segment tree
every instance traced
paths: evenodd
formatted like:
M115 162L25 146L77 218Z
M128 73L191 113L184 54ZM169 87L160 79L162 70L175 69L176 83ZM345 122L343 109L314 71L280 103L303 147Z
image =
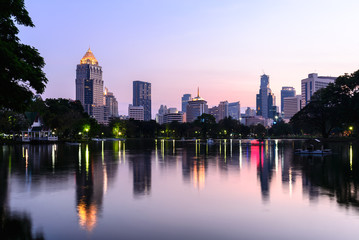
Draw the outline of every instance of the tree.
M240 127L239 122L231 117L225 117L225 118L219 121L219 124L218 122L220 132L222 133L225 138L227 138L233 135L233 133L239 133L240 129Z
M273 124L271 128L268 130L268 134L271 136L286 136L292 134L292 127L291 125L286 123L282 120L280 121L279 121L275 124Z
M202 130L200 130L200 134L202 138L214 137L215 133L216 133L215 129L217 125L215 119L213 115L207 114L206 115L205 113L200 116L194 121L194 126L198 127Z
M265 126L264 126L261 124L256 124L258 125L254 125L250 126L251 133L255 135L258 138L263 138L266 134L266 130Z
M0 4L0 107L19 111L23 110L33 97L33 91L39 94L43 93L47 79L42 69L45 65L44 60L40 55L37 49L28 45L22 44L17 36L19 32L15 22L19 25L30 27L35 27L24 5L24 0L2 0Z

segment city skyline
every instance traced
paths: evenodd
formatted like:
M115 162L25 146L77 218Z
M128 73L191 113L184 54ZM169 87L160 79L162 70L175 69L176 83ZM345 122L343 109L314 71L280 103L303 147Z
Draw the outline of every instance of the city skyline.
M70 9L59 1L39 1L33 2L25 1L26 6L36 26L33 30L20 27L20 39L25 43L35 46L45 59L46 65L44 70L49 80L43 98L55 98L59 97L75 99L75 92L69 90L75 80L74 67L78 63L78 59L89 46L94 50L103 67L105 84L117 97L119 108L119 114L125 114L132 97L131 84L136 79L151 82L153 89L152 109L158 109L161 103L181 109L181 96L186 92L194 95L196 87L200 86L203 97L207 100L210 107L226 100L230 102L240 100L243 107L255 107L255 96L259 87L258 77L264 73L270 75L272 92L279 97L281 88L285 85L300 89L300 82L310 73L316 73L327 76L338 76L358 69L356 54L359 50L356 41L359 37L353 31L357 17L354 11L359 4L354 1L333 1L329 2L323 1L292 3L277 1L255 1L248 3L233 1L185 1L177 2L155 1L149 3L144 1L124 2L118 3L110 1L102 4L85 4L81 1L75 2ZM89 12L98 12L99 16L94 23L80 27L76 24L84 20ZM340 41L341 32L346 32L347 37L345 43ZM65 19L61 13L66 10L68 14Z

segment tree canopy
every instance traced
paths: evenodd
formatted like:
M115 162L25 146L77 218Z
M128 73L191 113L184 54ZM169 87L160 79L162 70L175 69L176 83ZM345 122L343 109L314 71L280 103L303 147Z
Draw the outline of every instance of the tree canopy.
M25 8L23 0L1 0L0 5L0 107L19 111L24 110L35 93L42 94L48 81L42 69L45 64L44 60L40 55L37 49L31 46L21 43L17 35L18 35L19 31L16 24L28 27L35 27L26 9Z
M309 103L300 111L292 117L291 122L294 131L298 133L298 132L310 134L320 134L324 137L328 137L333 131L335 129L342 133L348 132L350 127L350 132L357 131L359 126L359 70L351 74L345 74L337 78L335 82L330 84L325 88L318 90L312 97Z

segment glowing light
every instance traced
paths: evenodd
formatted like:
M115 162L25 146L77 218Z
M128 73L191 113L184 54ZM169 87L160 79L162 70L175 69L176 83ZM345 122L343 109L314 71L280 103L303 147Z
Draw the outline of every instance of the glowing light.
M78 214L79 218L79 222L80 226L88 231L92 231L96 225L97 219L97 206L94 204L93 203L88 206L87 205L84 198L86 197L83 197L80 201L77 207Z
M349 151L350 165L350 170L352 171L353 157L353 152L352 145L351 143Z
M26 147L25 152L25 166L27 170L28 167L28 150Z
M104 166L104 141L102 141L102 150L101 154L102 158L102 163Z
M292 191L293 187L292 186L292 170L293 169L289 168L289 193L291 198L292 196Z
M205 167L203 162L201 161L194 161L193 164L193 181L194 187L198 188L199 190L204 188L205 182Z
M56 155L55 157L56 153L56 145L54 145L56 144L52 145L52 167L54 170L55 166L55 159Z
M173 140L173 156L175 153L175 140Z
M123 142L123 159L125 164L126 162L126 156L125 152L126 146L125 142Z
M121 141L117 142L119 143L119 148L118 155L119 153L119 158L120 164L122 160L121 159Z
M85 54L83 58L81 59L80 64L87 64L98 65L98 62L91 50L90 47L87 52Z
M107 171L106 164L103 168L104 179L103 186L104 190L104 194L105 194L107 193L108 183Z
M227 149L226 138L224 141L224 159L226 163L226 147Z
M85 157L86 166L85 164L86 173L87 178L88 177L89 165L89 151L88 144L86 144Z
M82 162L81 155L81 145L79 145L78 158L79 156L79 170L81 174L81 160Z

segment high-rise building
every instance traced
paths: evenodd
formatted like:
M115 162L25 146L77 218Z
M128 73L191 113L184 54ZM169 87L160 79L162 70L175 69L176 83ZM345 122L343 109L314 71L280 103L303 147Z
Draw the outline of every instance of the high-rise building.
M163 118L165 113L166 115L167 111L167 106L165 105L161 105L159 109L157 114L156 115L156 122L159 124L163 124Z
M259 116L263 116L265 119L270 118L274 118L277 114L277 109L275 101L276 100L274 95L269 87L269 76L265 74L261 76L261 82L260 87L259 94L256 95L256 107L257 115Z
M302 108L308 104L313 94L319 89L327 87L329 83L333 83L336 79L336 77L318 76L318 74L316 73L310 73L312 74L308 74L308 78L301 80L302 103Z
M221 101L218 106L218 113L219 117L218 121L219 121L229 116L228 113L228 101Z
M144 110L144 121L150 121L151 119L151 83L147 82L139 81L133 81L133 106L143 106Z
M208 113L214 116L216 120L216 122L220 122L219 121L230 116L234 119L239 120L240 116L240 106L239 102L229 103L227 102L229 101L221 101L218 106L214 106L214 107L208 109Z
M216 122L219 122L219 110L218 106L213 106L213 107L208 109L208 114L213 115L216 120Z
M283 112L284 110L283 118L286 119L291 119L296 113L300 111L301 107L301 99L302 99L301 95L297 95L293 97L288 97L284 98L283 105L284 103Z
M240 103L238 100L237 102L233 102L228 104L228 116L232 117L232 119L239 120L240 120L241 115L240 110Z
M284 111L284 98L289 97L294 97L296 94L296 90L292 87L282 87L281 94L281 113L283 117Z
M182 99L182 112L185 113L186 111L186 109L188 101L192 100L191 99L191 94L185 94L183 95L181 101Z
M76 73L76 100L79 100L83 104L84 109L89 115L93 117L100 123L104 123L103 85L102 74L102 69L99 65L97 60L92 52L89 48L80 62L77 66Z
M109 90L105 87L104 97L105 111L104 109L105 115L104 113L105 122L107 123L109 122L111 118L118 117L118 103L113 93L108 91Z
M128 110L129 118L132 119L137 120L144 121L144 107L142 106L134 106L130 104Z
M191 99L193 100L189 101L188 102L186 113L186 122L192 122L198 118L200 116L205 113L208 113L208 108L207 101L206 101L202 98L199 95L199 88L198 91L197 97Z

